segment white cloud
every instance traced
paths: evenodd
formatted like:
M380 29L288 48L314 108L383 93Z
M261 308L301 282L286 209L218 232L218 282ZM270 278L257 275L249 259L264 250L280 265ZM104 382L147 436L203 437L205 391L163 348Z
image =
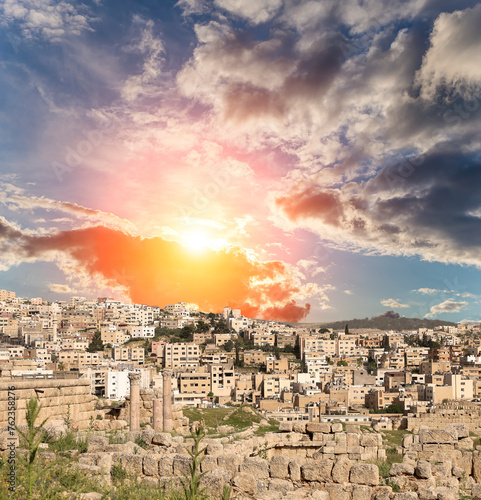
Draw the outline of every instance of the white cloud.
M432 295L444 292L443 290L439 290L430 288L419 288L421 289L414 290L412 291L419 293L427 295Z
M432 306L429 313L424 316L427 317L432 317L438 314L451 313L457 313L468 305L468 302L464 301L460 301L460 302L452 300L447 300L439 304Z
M96 20L83 11L87 9L81 4L76 7L72 4L64 1L57 2L50 0L4 0L3 7L4 22L19 25L23 36L27 38L40 37L45 38L51 41L60 41L66 34L77 35L86 30L92 30L90 24Z
M344 293L348 295L353 295L353 291L351 290L344 290Z
M397 299L389 298L391 299L387 299L381 300L381 304L386 307L393 308L406 308L410 307L409 305L400 303Z
M54 293L76 293L76 291L72 289L69 285L63 284L48 283L49 292L50 291Z
M451 13L442 13L435 22L431 38L431 45L423 60L423 64L417 76L417 80L422 86L422 96L430 99L434 96L436 89L439 85L446 85L455 86L460 90L466 84L479 88L481 77L481 34L479 28L481 24L481 3L473 8Z
M240 2L237 0L215 0L215 4L221 8L231 13L249 20L255 24L266 22L277 12L282 5L282 0L243 0Z

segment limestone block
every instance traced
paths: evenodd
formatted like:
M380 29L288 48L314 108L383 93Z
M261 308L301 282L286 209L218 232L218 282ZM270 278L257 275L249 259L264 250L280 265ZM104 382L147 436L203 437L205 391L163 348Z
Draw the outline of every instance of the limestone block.
M457 460L455 460L455 464L460 467L464 470L466 471L466 475L469 476L472 474L473 464L473 452L466 451L462 451L461 453L461 457Z
M383 461L387 460L386 450L384 449L378 449L377 454L377 460Z
M269 483L268 487L269 491L274 491L279 493L283 496L294 489L294 485L289 481L284 479L277 478L273 478Z
M256 495L257 491L257 485L255 477L253 475L246 472L241 472L234 476L233 483L234 487L252 496Z
M389 472L390 476L397 476L410 475L408 476L414 475L415 469L414 465L410 463L406 462L402 462L404 463L393 463L391 467Z
M218 466L224 469L233 473L237 473L239 471L239 467L243 460L242 456L235 454L225 454L217 457Z
M103 453L101 453L97 461L97 465L100 469L100 473L104 476L108 475L109 476L110 476L112 464L113 463L112 456L111 454Z
M360 435L356 433L347 433L346 436L346 442L348 447L359 446L360 444Z
M301 468L300 463L294 460L291 460L288 467L291 480L294 481L300 481L301 479Z
M420 443L424 445L429 444L454 444L455 441L457 441L457 435L454 431L450 432L446 430L438 429L419 429L419 435Z
M364 453L364 448L363 448L359 446L349 446L348 444L347 449L347 453L350 454L359 454Z
M372 495L371 487L364 485L354 485L352 491L352 498L356 500L371 500L371 493Z
M306 430L307 422L301 421L297 421L293 423L293 428L292 430L297 433L305 434L306 432Z
M365 433L360 436L360 443L359 441L360 446L371 447L378 447L378 434L370 433Z
M402 437L402 445L404 448L408 448L414 444L414 435L410 434L404 434Z
M331 424L329 423L317 422L308 422L306 426L306 428L307 432L312 433L322 433L327 434L331 432Z
M174 476L182 477L183 475L182 473L189 475L190 473L190 466L192 462L191 456L178 454L174 456L173 465L173 472Z
M333 422L335 423L331 423L331 432L335 433L339 432L343 432L343 430L342 423L338 422Z
M474 443L473 439L469 437L465 437L465 438L460 439L456 445L455 446L456 449L463 450L473 450L474 448Z
M171 446L173 441L172 442L172 437L170 433L155 433L152 437L152 443L156 445L163 446Z
M458 440L459 439L465 438L469 436L469 430L467 425L462 423L452 423L446 425L445 430L450 433L457 436Z
M379 471L377 466L373 464L356 463L352 465L350 472L350 481L351 483L368 485L373 486L377 486L379 483Z
M159 466L158 466L161 455L159 454L151 454L143 456L143 471L144 475L149 476L158 476L159 472Z
M445 478L451 476L452 470L452 465L451 461L445 461L447 462L432 465L432 469L433 475L438 477Z
M438 494L437 496L438 500L459 500L460 497L459 492L459 485L458 481L451 477L452 483L444 487L438 487L437 490Z
M465 471L461 467L455 466L453 466L452 470L452 474L454 477L459 479L466 475Z
M372 500L390 500L390 499L392 492L392 488L388 486L381 486L376 488L375 488L372 495Z
M328 491L330 500L351 500L351 491L347 488L340 484L331 483L325 485L326 490Z
M477 483L481 483L481 453L478 449L473 454L472 474L474 479Z
M122 467L129 475L141 475L143 470L143 457L139 455L129 454L121 455L120 459Z
M405 492L395 493L393 497L393 500L418 500L418 495L416 492L410 491L409 492Z
M279 431L282 432L292 432L293 428L293 423L291 422L280 422L279 427Z
M311 497L312 500L330 500L329 492L327 491L321 490L318 490L314 491Z
M103 452L108 444L108 438L100 436L92 435L88 437L87 444L87 451L88 453L92 453Z
M343 432L337 432L335 433L334 434L334 441L338 443L341 442L346 443L347 441L347 434Z
M278 479L285 479L289 477L289 459L283 456L277 455L278 456L273 456L270 462L270 477Z
M332 480L337 483L341 483L348 482L349 478L350 470L352 466L352 461L347 458L347 456L342 456L337 459L332 469Z
M151 429L144 429L141 434L141 438L144 442L148 444L152 444L152 440L155 433L156 432Z
M348 433L360 434L360 425L358 424L346 423L345 428L345 432Z
M208 456L206 455L203 460L201 464L201 471L202 473L207 472L209 472L218 468L217 461L217 457L215 456Z
M454 444L424 444L422 445L423 451L434 453L432 452L443 453L454 451Z
M225 470L221 469L215 469L206 473L201 479L200 483L200 487L205 489L209 494L209 497L218 498L221 496L224 486L229 484L231 477Z
M158 464L158 472L161 477L171 477L173 472L173 463L175 455L169 454L163 454L160 458Z
M265 460L261 458L251 457L245 459L243 463L240 466L239 471L250 474L256 479L260 479L261 480L269 478L269 463Z
M206 450L206 455L212 455L216 456L221 455L223 454L224 448L222 444L220 443L211 443L207 445Z
M476 483L472 485L472 490L473 500L481 500L481 484L477 483Z
M429 479L432 475L432 470L431 465L428 461L424 460L419 460L416 465L415 473L416 477L420 478L421 479Z
M304 480L309 481L330 482L332 479L331 473L334 463L332 460L326 459L321 459L309 462L305 464L301 467L301 475Z

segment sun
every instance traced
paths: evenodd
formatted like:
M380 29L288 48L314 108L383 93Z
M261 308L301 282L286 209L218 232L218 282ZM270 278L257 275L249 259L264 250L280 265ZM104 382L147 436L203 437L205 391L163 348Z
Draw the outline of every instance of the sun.
M206 233L200 230L192 230L184 235L182 238L182 244L189 249L195 252L199 252L204 250L209 247L209 239Z

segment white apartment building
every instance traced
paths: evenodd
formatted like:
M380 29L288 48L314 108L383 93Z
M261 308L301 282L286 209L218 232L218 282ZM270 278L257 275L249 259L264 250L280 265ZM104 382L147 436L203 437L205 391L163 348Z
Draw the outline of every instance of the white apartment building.
M136 326L132 327L131 332L132 338L153 338L155 335L155 327L153 326Z
M106 371L105 378L105 397L111 399L125 399L130 393L130 380L128 377L129 371L125 370L121 371L116 370ZM149 373L145 370L141 370L135 373L141 373L140 388L143 389L148 389L150 385Z
M232 329L238 333L240 331L248 328L252 322L253 321L248 318L243 317L235 318L237 317L233 317L229 319L228 326Z

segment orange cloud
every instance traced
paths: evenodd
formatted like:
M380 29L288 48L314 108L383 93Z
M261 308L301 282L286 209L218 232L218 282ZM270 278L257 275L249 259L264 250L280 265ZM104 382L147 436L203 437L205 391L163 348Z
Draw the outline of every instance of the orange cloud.
M201 310L219 311L226 305L242 309L246 316L297 322L305 318L310 309L310 305L296 305L295 296L302 293L302 286L292 268L280 261L260 262L241 248L234 247L216 251L209 249L194 254L176 242L165 240L159 237L149 238L136 237L118 230L98 226L84 229L59 232L49 236L23 236L20 249L24 256L30 258L41 258L43 254L54 251L60 251L69 255L80 264L79 272L87 272L93 276L100 275L112 286L121 285L128 289L133 302L160 306L181 301L197 303Z

